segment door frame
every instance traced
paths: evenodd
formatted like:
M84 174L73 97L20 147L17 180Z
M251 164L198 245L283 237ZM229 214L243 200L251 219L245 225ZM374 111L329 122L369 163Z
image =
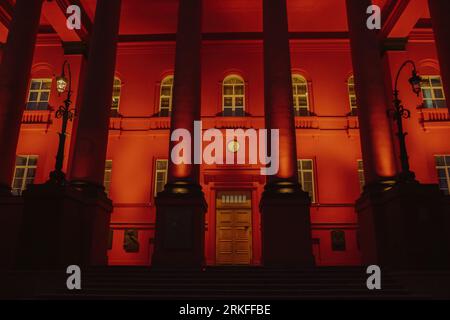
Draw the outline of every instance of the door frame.
M255 194L252 189L246 188L217 188L214 193L214 199L215 231L215 255L214 259L217 266L247 266L252 265L254 260L253 258L254 254L253 252L254 238L253 234L254 226L254 200ZM233 207L227 208L217 208L217 201L219 192L233 192L240 193L238 192L246 193L250 194L250 208L246 207L242 207L236 206L235 209L248 210L249 218L249 223L250 231L248 236L249 252L249 260L248 264L219 264L217 260L218 254L217 250L219 239L218 226L217 221L219 210L233 210Z
M234 186L228 185L226 186L218 186L212 189L211 196L211 200L213 201L213 205L210 212L214 217L214 224L210 227L214 228L214 265L219 266L228 266L232 267L237 266L250 266L255 264L255 253L254 251L255 237L257 234L255 231L255 206L257 194L257 189L253 186ZM238 192L246 192L250 193L251 199L251 207L249 208L250 212L250 226L251 232L249 237L249 241L250 259L249 264L244 264L240 265L234 264L219 264L217 261L217 243L218 239L217 226L217 215L218 211L217 204L217 197L219 192L225 192L223 191Z

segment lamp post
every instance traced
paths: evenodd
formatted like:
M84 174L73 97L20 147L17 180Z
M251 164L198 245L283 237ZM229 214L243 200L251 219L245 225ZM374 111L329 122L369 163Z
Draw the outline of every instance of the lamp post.
M70 108L72 101L71 102L72 90L72 76L71 72L70 65L67 61L64 61L62 69L62 74L56 78L57 88L59 95L67 91L67 95L63 105L56 111L55 116L58 119L62 119L62 128L59 134L59 144L57 153L56 158L55 169L50 174L50 178L49 182L58 184L59 185L65 185L66 181L65 173L62 171L64 158L65 149L66 135L68 121L72 121L75 115L75 110ZM66 66L68 71L68 78L65 77Z
M413 69L411 78L409 80L413 92L419 97L421 90L421 77L417 74L417 70L415 64L412 60L408 60L402 64L397 74L395 82L393 108L388 110L388 116L393 118L397 126L398 131L397 136L399 140L401 167L401 172L398 177L400 182L415 182L415 174L410 169L409 161L406 144L406 140L407 132L404 131L403 124L403 119L409 119L411 116L411 112L402 105L402 102L399 97L398 82L402 71L407 65L411 65Z

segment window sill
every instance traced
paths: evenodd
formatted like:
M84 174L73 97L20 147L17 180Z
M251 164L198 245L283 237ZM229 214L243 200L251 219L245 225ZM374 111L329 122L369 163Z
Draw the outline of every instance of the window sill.
M420 121L422 126L424 130L435 128L450 128L450 117L448 109L446 108L433 109L419 108Z
M310 115L312 116L295 117L295 125L297 129L305 129L328 130L342 130L359 129L359 121L357 116L324 116Z
M22 120L22 124L51 124L51 120L52 110L48 109L46 110L25 110L23 114Z

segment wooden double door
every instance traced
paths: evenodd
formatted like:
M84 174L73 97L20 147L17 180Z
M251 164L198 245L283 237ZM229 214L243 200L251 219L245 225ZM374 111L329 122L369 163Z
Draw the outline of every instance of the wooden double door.
M222 191L217 192L216 203L216 261L217 265L247 265L251 263L252 251L252 221L251 192L231 191Z

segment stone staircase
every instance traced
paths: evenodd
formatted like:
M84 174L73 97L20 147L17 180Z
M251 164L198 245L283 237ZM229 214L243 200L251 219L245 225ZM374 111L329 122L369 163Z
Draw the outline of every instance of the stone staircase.
M188 270L159 270L146 267L104 267L85 270L82 275L82 290L75 292L61 289L54 292L41 293L35 298L42 299L107 299L192 300L298 300L332 299L357 300L366 299L413 299L424 298L413 294L400 285L388 274L382 273L382 290L369 291L366 286L366 280L368 276L362 267L323 267L305 270L269 269L258 267L209 267L202 271Z

